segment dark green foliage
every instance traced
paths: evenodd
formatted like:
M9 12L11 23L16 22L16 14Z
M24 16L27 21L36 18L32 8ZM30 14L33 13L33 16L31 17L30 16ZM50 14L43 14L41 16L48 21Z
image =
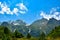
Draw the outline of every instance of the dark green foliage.
M3 40L7 40L7 38L5 34L1 35L3 36L2 39Z
M8 36L4 34L3 35L2 40L12 40L9 38L11 38L8 34Z
M9 34L10 32L10 31L6 26L4 29L4 34Z
M8 35L7 40L11 40L9 36Z
M31 38L31 36L29 32L27 35L27 38Z
M45 37L45 33L43 31L40 36L39 40L46 40Z
M55 30L54 28L48 36L55 38L58 37L60 37L60 26L56 27L55 26Z
M16 38L20 38L24 37L21 33L16 30L14 34Z
M0 26L0 38L2 38L4 33L4 27L2 26Z

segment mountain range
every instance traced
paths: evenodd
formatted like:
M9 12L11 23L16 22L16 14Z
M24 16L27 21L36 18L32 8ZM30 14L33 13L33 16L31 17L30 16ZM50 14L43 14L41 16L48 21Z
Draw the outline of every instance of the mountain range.
M1 26L7 27L12 31L10 32L15 32L13 31L17 30L22 33L22 34L27 35L27 33L29 33L33 36L38 36L43 32L47 35L51 30L55 28L55 27L60 25L60 20L55 20L57 19L52 18L49 20L43 18L38 20L37 20L32 23L31 25L27 26L25 25L27 25L24 21L20 20L13 21L5 22L0 23Z

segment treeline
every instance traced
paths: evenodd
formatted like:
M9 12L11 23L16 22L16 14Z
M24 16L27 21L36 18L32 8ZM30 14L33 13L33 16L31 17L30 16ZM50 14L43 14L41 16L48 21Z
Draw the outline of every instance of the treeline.
M55 27L47 36L47 39L50 40L48 39L55 40L53 39L57 40L60 40L60 26Z
M1 26L0 27L0 40L17 40L17 38L23 38L24 36L24 35L16 30L14 31L16 32L11 32L7 27ZM28 33L26 37L29 39L30 37L31 39L31 35Z
M48 35L44 35L46 34L43 32L42 32L39 37L35 38L37 37L31 37L33 36L29 33L27 33L27 36L25 36L21 33L19 31L15 30L15 32L11 32L7 27L1 26L0 27L0 40L18 40L18 38L21 38L24 40L27 39L25 40L29 39L27 40L52 40L58 37L60 38L60 26L56 27L55 26L55 30L54 28ZM20 40L21 39L19 39L19 40ZM24 38L25 38L25 39L24 39Z

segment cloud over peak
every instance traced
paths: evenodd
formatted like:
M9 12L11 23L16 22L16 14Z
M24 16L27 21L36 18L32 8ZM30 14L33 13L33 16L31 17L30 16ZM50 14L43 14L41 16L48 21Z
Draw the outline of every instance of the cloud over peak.
M40 12L40 16L42 16L44 18L49 20L50 18L54 18L58 20L60 20L60 12L56 10L58 9L56 8L51 8L53 9L49 12L51 13L48 13L48 14L43 11Z

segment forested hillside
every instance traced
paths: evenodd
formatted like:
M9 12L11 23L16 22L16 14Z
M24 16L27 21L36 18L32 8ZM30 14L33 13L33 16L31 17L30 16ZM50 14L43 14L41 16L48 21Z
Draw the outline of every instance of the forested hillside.
M51 32L47 35L46 36L44 32L40 32L42 33L38 36L40 37L33 37L32 34L31 36L29 32L27 35L28 36L25 36L21 33L17 31L19 30L15 30L15 32L11 32L7 27L1 26L0 27L0 40L60 40L60 26L55 27L52 31L49 31Z

